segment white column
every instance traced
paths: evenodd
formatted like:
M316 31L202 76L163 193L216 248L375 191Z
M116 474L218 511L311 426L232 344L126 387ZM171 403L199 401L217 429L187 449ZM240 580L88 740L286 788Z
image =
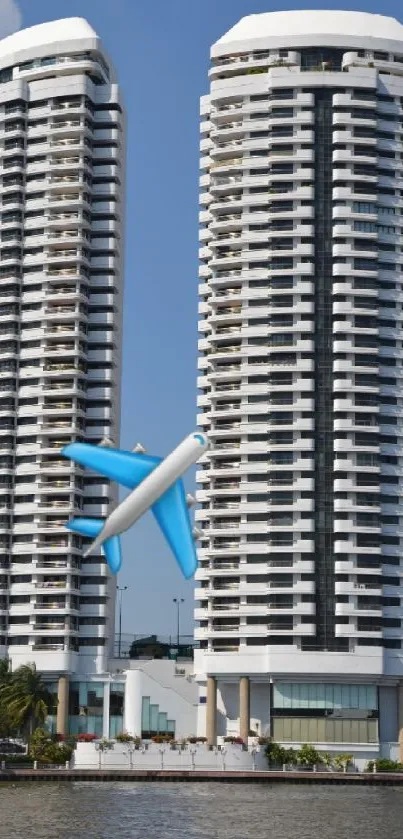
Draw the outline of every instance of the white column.
M105 682L104 685L103 715L103 737L109 738L110 711L110 689L111 685L110 682Z
M133 736L141 736L142 724L142 670L128 670L125 674L126 676L124 706L124 730Z
M398 732L399 754L399 761L403 763L403 682L400 682L398 686Z

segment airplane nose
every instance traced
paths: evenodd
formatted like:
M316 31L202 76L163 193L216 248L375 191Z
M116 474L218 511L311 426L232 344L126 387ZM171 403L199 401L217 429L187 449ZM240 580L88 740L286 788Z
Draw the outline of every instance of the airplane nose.
M207 439L204 435L200 433L197 433L193 435L194 439L202 446L205 446L207 443Z

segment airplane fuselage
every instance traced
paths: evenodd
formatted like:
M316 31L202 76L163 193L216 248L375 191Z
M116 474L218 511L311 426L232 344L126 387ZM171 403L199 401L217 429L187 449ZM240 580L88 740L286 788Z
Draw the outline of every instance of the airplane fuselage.
M208 440L203 434L195 433L187 437L162 461L153 470L119 505L107 518L104 526L88 550L86 555L93 552L107 540L126 531L164 494L187 469L197 461L208 447Z

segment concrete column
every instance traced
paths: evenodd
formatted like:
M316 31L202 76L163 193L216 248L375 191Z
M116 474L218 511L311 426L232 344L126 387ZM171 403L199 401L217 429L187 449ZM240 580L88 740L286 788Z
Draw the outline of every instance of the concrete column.
M248 676L241 676L239 684L239 697L240 719L240 736L247 745L250 727L250 681Z
M142 729L142 671L138 669L126 671L124 706L124 730L128 733L133 736L141 737Z
M111 682L105 682L104 685L103 713L103 737L108 739L110 735L109 733L110 723L110 694Z
M208 745L216 745L217 739L217 682L216 678L212 676L207 676L207 696L206 719L206 733Z
M57 733L64 735L68 735L68 721L69 699L69 680L67 676L64 675L59 677L58 686L58 692L57 696L58 700L57 711L57 721L56 723Z
M403 682L400 682L398 686L398 731L399 753L399 761L403 764Z

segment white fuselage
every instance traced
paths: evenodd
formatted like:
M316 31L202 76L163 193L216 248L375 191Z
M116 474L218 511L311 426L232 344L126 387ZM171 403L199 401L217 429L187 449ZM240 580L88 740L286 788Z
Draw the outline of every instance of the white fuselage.
M104 527L88 550L87 554L93 551L108 539L124 532L132 526L169 488L190 466L197 462L208 447L208 440L203 434L195 433L185 438L174 451L169 454L120 504L110 515L106 521Z

